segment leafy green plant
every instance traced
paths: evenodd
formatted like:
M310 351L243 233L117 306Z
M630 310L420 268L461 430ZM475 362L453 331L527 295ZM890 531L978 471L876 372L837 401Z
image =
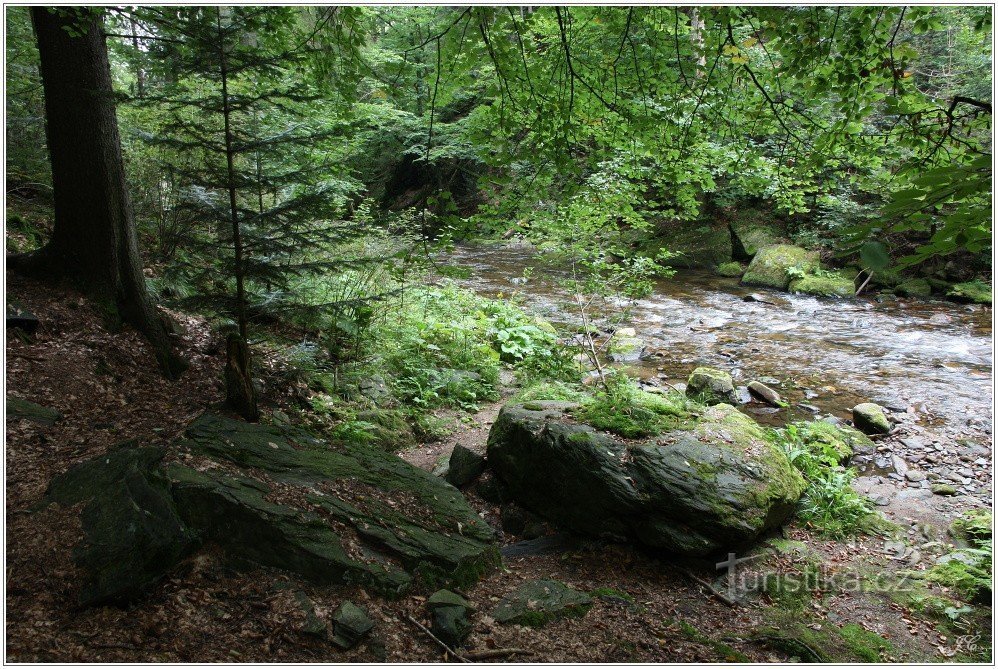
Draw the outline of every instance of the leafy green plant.
M789 425L782 430L772 432L773 439L784 449L792 463L804 477L808 485L798 507L798 517L825 535L836 538L874 530L884 525L873 511L872 501L853 490L851 483L855 476L855 471L839 466L840 455L832 445L813 440L806 443L802 440L795 425Z

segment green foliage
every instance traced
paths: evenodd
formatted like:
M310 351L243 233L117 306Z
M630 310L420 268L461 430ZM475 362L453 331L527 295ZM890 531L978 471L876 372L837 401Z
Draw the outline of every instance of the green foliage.
M581 402L587 396L582 391L575 387L558 381L541 381L526 387L513 396L510 401L516 403L522 403L534 401L543 401L547 400L554 401Z
M883 528L883 524L873 510L872 501L857 493L851 486L855 473L839 465L841 454L833 444L818 440L804 441L796 425L789 425L784 430L772 432L772 436L785 451L793 464L803 475L808 484L798 509L798 517L826 536L838 538Z
M972 510L965 513L953 523L952 529L953 533L966 539L971 546L959 549L939 559L924 575L926 581L950 588L964 601L971 602L990 599L993 588L993 514L987 510ZM948 614L955 616L960 613L955 609Z

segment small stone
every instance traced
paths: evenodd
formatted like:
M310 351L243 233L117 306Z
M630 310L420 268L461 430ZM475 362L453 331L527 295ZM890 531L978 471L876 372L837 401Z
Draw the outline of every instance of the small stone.
M461 645L470 633L473 627L468 615L475 610L465 598L449 590L440 590L431 595L427 602L427 607L431 612L431 631L439 638L452 647Z
M907 480L913 483L920 483L926 479L925 473L917 470L909 470L904 474Z
M53 426L57 422L63 418L62 414L57 411L14 396L8 396L6 399L6 419L22 419L31 421L47 427Z
M327 625L317 615L312 601L303 591L296 591L295 596L296 602L305 615L305 621L302 630L305 634L323 639L327 638Z
M755 397L773 406L782 406L783 404L781 397L777 392L766 385L758 381L750 381L747 386L749 392Z
M731 375L724 371L708 367L697 367L689 377L685 393L689 397L702 399L707 404L714 405L723 403L737 405L739 396L735 390Z
M890 432L891 427L882 407L874 403L861 403L853 408L852 413L853 421L857 428L867 434L886 434Z
M500 624L518 624L539 627L554 619L565 617L580 617L586 613L592 604L592 599L586 594L573 589L558 581L544 579L525 583L512 593L504 597L493 612L491 617Z
M38 317L15 302L9 301L6 307L6 327L8 330L13 329L19 329L28 334L34 334L37 330L40 322Z
M355 647L373 628L374 624L363 609L348 600L343 602L333 615L333 642L339 647L345 650Z
M442 606L433 609L431 619L431 631L442 641L453 648L461 646L470 634L474 627L468 617L468 609L457 606Z
M950 484L938 483L931 486L932 493L937 495L948 496L956 495L958 491L956 487Z

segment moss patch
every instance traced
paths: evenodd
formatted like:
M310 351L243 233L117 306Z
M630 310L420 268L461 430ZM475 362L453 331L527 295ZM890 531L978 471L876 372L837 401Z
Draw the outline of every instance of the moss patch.
M789 291L796 293L804 293L828 297L852 297L856 294L853 280L837 274L827 274L825 275L806 275L790 282Z
M722 276L734 278L739 278L744 274L746 267L738 262L729 262L721 264L717 268L717 273Z
M947 297L956 301L977 303L982 304L992 304L992 287L980 280L956 284L947 292Z
M839 463L845 463L851 458L856 449L866 450L875 447L874 443L860 431L846 425L836 425L823 421L815 421L804 423L796 423L795 427L802 442L813 452L820 455L830 450Z
M840 628L824 619L815 625L796 612L787 612L771 609L765 614L770 623L755 631L752 636L757 641L772 649L804 662L813 663L839 662L843 663L888 661L894 652L892 644L881 636L852 623L845 624Z
M896 293L903 296L916 297L929 297L932 293L932 287L926 279L910 279L900 283L895 290Z
M754 257L742 279L742 283L749 285L757 285L787 290L793 274L812 274L820 268L819 253L799 247L787 245L776 245L762 248Z

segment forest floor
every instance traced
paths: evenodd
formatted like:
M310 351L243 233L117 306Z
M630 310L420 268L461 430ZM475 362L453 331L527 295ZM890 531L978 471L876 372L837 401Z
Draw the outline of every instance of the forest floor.
M445 660L444 652L407 618L427 622L424 591L393 601L374 598L358 587L317 587L275 570L231 571L211 548L196 554L132 608L101 607L81 609L75 604L80 575L72 560L73 547L81 537L78 510L39 506L50 479L74 463L97 456L126 439L165 445L178 437L193 417L222 400L221 369L224 357L220 340L203 319L173 313L185 331L176 344L192 366L178 383L162 380L145 341L131 329L109 332L91 306L70 287L55 288L8 275L8 295L39 317L42 325L34 336L21 338L7 331L7 393L58 410L64 418L49 427L21 420L6 421L7 660L23 662L425 662ZM842 641L854 653L885 661L927 661L974 657L970 639L984 629L955 630L944 621L913 610L899 593L873 593L815 586L789 598L764 594L730 606L710 591L724 587L713 564L677 561L627 545L571 540L550 552L505 556L504 566L465 592L477 611L468 651L518 648L526 652L496 661L565 662L672 662L785 661L796 656L765 630L785 624L788 613L811 633ZM782 573L803 573L815 567L826 575L891 573L901 566L924 569L908 554L901 563L897 547L874 535L841 542L816 538L804 527L790 525L782 531L792 549L776 551L759 562ZM602 593L585 616L555 621L541 628L498 625L489 614L501 597L527 580L553 577L581 591ZM376 624L372 636L354 649L345 652L304 632L304 616L293 595L302 590L312 599L319 615L328 615L346 598L364 607ZM428 470L457 443L482 453L500 403L486 406L448 438L401 453L409 461ZM939 540L958 508L949 513L927 514L926 538L908 537L913 542ZM849 622L887 639L883 646L840 634L836 630ZM495 527L500 527L498 508L469 493L469 501ZM499 534L506 554L517 539Z

